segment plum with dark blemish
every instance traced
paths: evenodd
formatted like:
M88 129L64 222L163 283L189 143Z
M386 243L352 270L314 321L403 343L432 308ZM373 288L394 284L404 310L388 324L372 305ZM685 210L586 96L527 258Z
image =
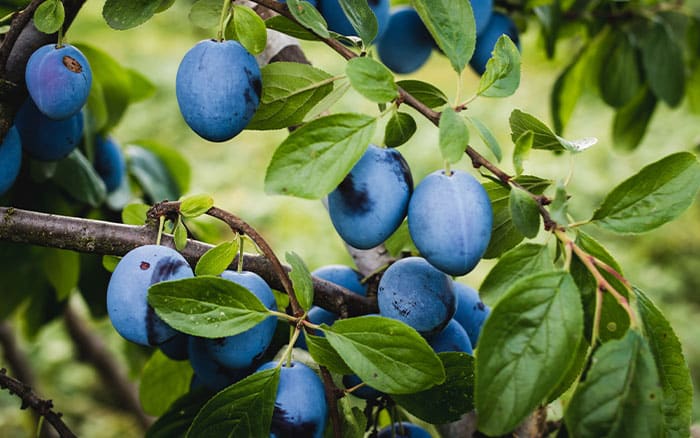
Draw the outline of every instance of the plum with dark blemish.
M357 35L349 20L345 14L338 0L321 0L319 10L326 21L328 25L328 29L343 35L352 36ZM376 17L378 26L378 30L376 38L380 38L382 34L386 29L390 13L390 0L368 0L368 5Z
M292 361L291 366L282 366L280 370L280 376L274 408L270 433L270 437L279 438L294 438L298 437L311 438L319 438L323 437L328 411L323 384L320 378L311 368L297 361ZM278 364L274 362L268 362L260 367L258 371L274 368Z
M407 422L403 422L399 423L395 423L380 430L377 438L432 438L430 433L420 426Z
M476 348L481 329L486 319L490 313L490 308L482 302L477 291L466 285L455 281L453 284L457 300L457 307L454 318L466 331L470 339L472 346Z
M473 348L469 336L463 327L453 317L444 329L428 339L428 343L436 353L445 352L462 352L470 354L473 354Z
M236 369L247 368L266 351L272 340L278 320L274 316L270 316L262 322L242 333L222 338L206 339L204 343L211 356L219 363L227 368ZM244 272L226 271L221 274L221 277L244 287L253 293L268 309L277 310L277 306L273 292L264 280L258 275L252 272Z
M21 148L21 140L16 128L13 124L10 128L5 137L0 145L0 195L4 194L14 183L20 171L22 157Z
M67 44L60 46L52 43L43 46L36 50L28 60L25 72L25 79L28 92L38 109L49 118L56 120L62 120L77 114L85 104L90 91L92 80L92 74L90 66L85 56L74 46Z
M434 172L425 177L416 188L410 200L408 211L408 228L413 241L423 257L436 267L449 275L460 276L470 272L477 264L485 252L490 240L493 218L491 203L485 189L476 179L466 172L455 170L448 176L444 170Z
M398 228L406 215L409 199L413 190L413 182L408 164L397 150L370 145L367 150L336 189L328 195L328 208L331 220L337 232L344 241L355 248L368 249L381 244Z
M20 108L16 117L15 123L22 141L22 147L29 155L38 160L45 161L55 161L63 158L75 149L81 142L83 135L84 124L82 111L66 119L60 120L53 120L44 115L37 107L31 98L27 98Z
M119 334L127 340L143 345L158 345L170 339L178 333L161 319L147 301L148 289L151 285L164 281L193 277L193 271L182 255L170 248L158 245L146 245L134 249L129 252L120 260L111 276L107 291L107 309L111 322Z
M207 345L209 339L194 336L190 336L188 346L188 357L196 378L196 383L212 391L219 391L253 373L255 369L230 369L216 361L212 355Z
M392 9L386 30L377 43L377 52L381 61L394 72L404 74L414 72L424 65L430 56L435 45L434 41L415 9L408 6Z
M384 273L379 283L378 294L378 304L381 316L392 318L403 322L412 327L422 335L427 336L437 333L445 327L455 312L455 296L452 286L452 280L445 274L420 257L407 257L392 264Z
M105 184L108 194L120 187L126 176L126 162L123 154L119 146L112 137L106 137L99 135L95 137L95 160L94 165L95 169Z
M494 12L491 16L486 27L482 31L477 38L474 52L470 61L470 66L480 75L485 73L487 61L491 58L493 50L499 38L503 35L508 36L516 45L519 49L519 33L512 19L506 15L499 12Z
M261 75L256 59L237 41L229 40L225 41L205 40L198 43L186 53L179 66L176 78L176 95L181 113L187 124L201 137L214 142L221 142L231 139L243 130L249 123L258 107L262 88Z
M168 340L162 343L158 346L163 353L169 358L177 361L186 360L189 358L188 347L190 336L184 333L178 332L177 334Z

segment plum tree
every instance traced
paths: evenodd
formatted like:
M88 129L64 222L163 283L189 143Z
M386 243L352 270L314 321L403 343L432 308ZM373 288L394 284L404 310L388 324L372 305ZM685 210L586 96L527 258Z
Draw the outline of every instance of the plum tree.
M328 25L328 29L343 35L357 35L356 31L344 11L339 0L327 0L320 1L319 10ZM391 3L387 0L367 0L367 4L374 14L377 22L378 30L377 35L381 36L389 21Z
M479 34L477 40L474 50L474 53L470 61L470 65L479 75L485 72L487 63L491 57L497 41L502 35L506 35L517 45L519 45L519 33L514 23L510 17L499 12L493 12L488 20L487 24Z
M415 10L410 7L400 7L392 10L389 17L385 32L383 32L377 43L377 53L381 61L394 72L404 74L416 71L426 63L435 46L435 42Z

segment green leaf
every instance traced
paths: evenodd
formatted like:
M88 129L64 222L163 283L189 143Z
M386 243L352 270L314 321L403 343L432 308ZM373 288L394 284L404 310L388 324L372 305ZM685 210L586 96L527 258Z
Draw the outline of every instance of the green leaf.
M603 344L593 355L592 365L586 376L586 380L580 383L569 404L564 417L570 436L592 436L659 437L663 435L662 393L656 367L648 345L636 331L630 329L624 338Z
M277 62L268 64L261 71L263 85L260 104L252 120L246 129L263 130L287 128L301 123L308 112L333 90L333 83L335 79L325 72L309 65L293 62Z
M384 245L391 256L398 258L403 251L407 251L413 254L417 254L419 253L410 235L407 221L403 221L397 229L384 243Z
M409 140L417 130L417 126L415 121L411 115L407 113L397 111L393 113L385 128L384 142L386 146L392 148L400 146Z
M207 194L200 194L198 195L192 195L181 199L179 211L182 216L186 218L194 218L205 214L214 204L213 198Z
M477 94L486 97L506 97L511 95L518 89L520 82L520 53L517 47L507 35L501 35L497 41L493 51L492 57L488 60L484 74L481 77Z
M37 7L34 13L34 25L38 31L48 34L52 34L58 31L63 25L65 18L65 12L63 4L60 0L47 0Z
M284 33L296 39L312 41L317 41L320 37L313 33L284 16L276 15L265 20L265 24L267 28L273 30Z
M694 200L700 185L700 164L694 154L687 152L680 152L668 156L645 167L612 190L595 212L591 220L606 229L620 233L642 233L658 227L678 217Z
M552 393L568 368L582 339L583 325L583 314L577 288L569 273L559 271L552 271L524 277L514 284L496 305L482 328L476 364L475 404L479 415L479 430L489 435L502 435L512 430Z
M369 57L355 57L347 62L346 69L346 73L353 88L357 90L361 95L374 102L381 103L389 102L398 96L398 90L394 80L393 73L385 66L379 62Z
M547 246L530 243L525 243L514 248L502 255L496 264L487 275L484 279L479 289L479 293L483 300L495 303L507 290L514 283L521 278L540 272L553 270L554 266L550 257Z
M109 26L117 30L126 30L137 26L149 20L161 5L161 0L132 0L128 1L118 0L106 0L102 13L104 18Z
M192 423L195 417L202 407L209 399L211 395L208 390L198 390L200 391L189 392L174 402L168 411L164 414L146 431L145 438L162 438L183 437Z
M224 2L221 0L198 0L192 4L188 17L192 24L198 27L206 29L210 29L219 25L221 15Z
M664 22L651 22L650 27L642 34L640 52L646 80L651 90L657 98L666 102L669 106L674 107L680 103L684 95L685 87L685 68L682 49L671 33Z
M538 234L540 226L540 217L538 204L528 193L518 188L514 188L510 190L509 203L509 207L514 225L518 231L522 233L525 237L534 238Z
M249 7L238 5L233 5L233 17L232 21L235 31L236 38L252 55L257 55L263 52L267 43L267 31L265 23L255 11Z
M411 3L416 10L441 51L446 55L453 68L458 74L463 71L473 54L476 40L476 28L470 0L415 0Z
M469 131L464 119L450 107L447 107L442 111L439 123L439 143L442 156L444 160L452 164L457 162L463 157L469 142Z
M368 421L363 411L348 397L343 397L338 400L338 407L340 414L342 437L345 438L364 438ZM333 422L329 422L326 429L325 437L333 436Z
M313 284L311 275L307 267L299 255L294 252L286 252L285 258L292 268L289 274L298 301L302 308L307 311L313 306L314 293Z
M534 134L532 130L527 130L520 135L515 142L515 146L513 154L513 164L516 174L517 175L521 175L524 170L523 162L528 158L534 142Z
M324 366L334 373L341 374L353 374L353 372L333 348L325 337L312 335L307 332L305 334L305 338L309 353L318 364Z
M663 391L663 400L662 409L664 416L664 428L667 437L679 438L688 436L692 416L693 388L689 369L684 357L681 344L668 321L661 312L643 291L635 288L639 313L647 340L658 371Z
M408 79L396 82L397 86L413 96L422 103L431 108L438 108L448 103L448 98L440 89L429 83L417 80Z
M103 203L107 195L106 188L103 181L87 158L81 153L79 149L75 149L65 158L58 162L53 179L56 184L63 189L74 198L83 203L96 207Z
M152 140L144 139L140 139L130 143L141 147L151 152L160 160L167 170L180 193L184 193L189 190L191 171L188 160L172 146L164 145Z
M177 330L191 335L212 338L231 336L241 333L255 326L270 316L267 309L254 294L244 287L223 278L211 276L196 277L158 283L149 287L148 302L165 322Z
M174 402L189 391L193 371L188 361L175 361L170 359L157 348L143 367L139 387L139 399L145 412L154 416L163 415Z
M413 329L401 322L377 316L364 316L336 321L331 328L322 324L322 330L330 344L345 362L362 381L379 391L391 394L407 394L427 389L444 381L445 375L441 362L426 341Z
M121 259L121 257L106 255L102 257L102 267L109 272L113 272L117 265Z
M224 242L210 249L202 255L197 264L195 270L195 275L200 276L207 275L218 276L228 268L237 254L238 248L238 244L236 240Z
M562 139L554 134L545 124L535 117L520 110L515 109L511 114L509 120L511 128L511 137L513 142L517 143L518 139L527 131L532 131L534 137L532 145L532 149L553 150L565 150L565 146L562 143Z
M619 30L611 34L611 41L604 61L601 65L598 79L601 96L608 105L617 108L623 107L637 95L643 85L635 48L630 40L630 36L626 32Z
M657 101L652 92L647 87L643 87L635 97L625 106L619 109L615 114L613 122L613 131L612 135L614 147L620 150L629 151L636 149L641 142L645 134L656 107Z
M67 299L78 284L80 272L80 262L78 253L70 251L51 248L47 248L42 251L42 257L41 261L43 271L49 283L56 292L56 300L61 301Z
M309 2L301 0L288 0L287 2L288 8L293 17L303 26L323 38L329 38L330 34L327 28L327 24L325 20L318 10L312 6Z
M173 238L175 245L176 251L183 251L187 244L187 231L180 217L178 220L175 226L173 233Z
M156 86L145 76L139 72L133 69L127 68L126 70L129 76L130 87L129 88L129 101L132 103L139 102L147 99L155 94Z
M513 224L512 216L509 208L510 188L495 182L488 182L483 185L491 201L493 214L493 223L491 237L488 247L483 258L494 258L499 256L504 252L516 246L524 237ZM536 194L542 194L546 188L551 185L551 181L532 176L522 175L515 179L519 184L531 193Z
M125 150L125 155L129 171L134 177L148 198L155 203L165 200L172 199L178 199L180 195L178 184L165 164L156 154L140 146L132 145L128 145Z
M370 45L378 33L378 26L377 17L369 6L369 2L362 0L337 0L351 25L366 47Z
M128 205L124 207L121 214L122 222L128 225L145 225L147 218L147 213L151 207L147 205L140 203L134 203Z
M561 134L568 123L574 110L575 106L583 92L585 84L586 75L589 74L592 42L583 48L577 55L573 57L572 62L566 66L562 73L557 78L550 95L550 105L555 133Z
M561 180L557 182L554 198L549 207L550 216L558 225L566 225L569 223L568 218L568 201L569 197L567 192L565 183Z
M217 394L207 402L197 415L187 433L186 437L259 437L268 436L279 382L280 369L274 368L257 372L225 389Z
M413 415L428 423L439 424L456 421L464 414L473 409L474 363L473 357L465 353L451 352L446 352L437 354L443 363L446 375L445 382L427 390L412 394L391 396L397 403Z
M474 117L466 117L467 121L468 121L473 125L482 141L488 148L499 162L502 160L502 154L500 146L497 140L490 129L479 119Z
M568 368L555 388L548 396L545 405L555 401L561 397L580 378L587 364L590 346L586 339L583 339L579 344L577 351L574 354ZM584 314L584 318L588 317Z
M319 199L334 190L361 157L367 148L376 127L376 119L365 115L350 113L339 113L314 120L294 131L279 145L273 156L265 177L265 191L270 194L283 194L312 199Z

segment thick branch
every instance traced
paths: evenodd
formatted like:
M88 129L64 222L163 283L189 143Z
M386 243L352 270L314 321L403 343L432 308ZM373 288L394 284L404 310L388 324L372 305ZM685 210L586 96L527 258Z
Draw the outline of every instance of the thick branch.
M42 399L34 393L28 385L7 375L7 370L3 367L0 371L0 388L9 390L11 394L16 395L22 400L21 408L25 410L28 406L39 415L44 417L54 428L58 433L60 437L67 438L72 438L76 436L61 419L61 414L53 411L53 404L51 400L46 400Z
M155 243L158 231L151 227L126 225L94 220L34 212L12 208L0 207L0 240L71 250L86 253L120 256L137 247ZM368 299L353 293L342 287L318 278L314 278L315 304L339 314L346 311L348 315L360 315L378 312L376 300ZM257 273L272 287L279 290L285 290L271 263L264 256L246 255L243 262L243 269ZM213 246L194 240L190 240L181 254L194 266L201 256ZM174 247L173 237L165 235L162 242L166 246ZM230 269L236 269L237 260L233 261Z

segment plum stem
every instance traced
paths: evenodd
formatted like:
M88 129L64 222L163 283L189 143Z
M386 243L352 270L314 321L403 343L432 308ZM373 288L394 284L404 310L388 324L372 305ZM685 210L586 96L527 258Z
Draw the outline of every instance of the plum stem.
M223 5L220 17L217 35L217 40L220 42L225 39L225 29L228 16L229 18L229 13L231 9L231 0L224 0Z
M160 216L159 219L158 233L156 241L156 245L161 245L161 243L163 232L165 221L165 216Z

